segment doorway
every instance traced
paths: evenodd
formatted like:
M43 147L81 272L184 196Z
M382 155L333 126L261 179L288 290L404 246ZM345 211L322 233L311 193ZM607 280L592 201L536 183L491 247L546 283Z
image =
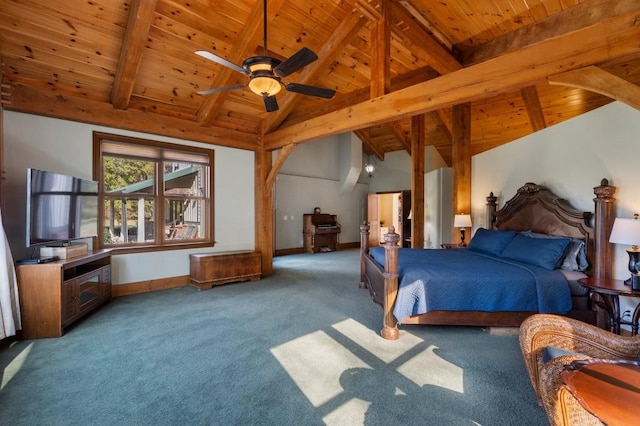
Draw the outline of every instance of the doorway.
M411 220L409 217L411 210L411 191L397 191L399 192L368 193L368 211L367 213L368 223L370 227L369 242L370 247L377 246L384 242L384 235L388 233L392 225L395 229L395 232L400 235L400 247L411 247Z

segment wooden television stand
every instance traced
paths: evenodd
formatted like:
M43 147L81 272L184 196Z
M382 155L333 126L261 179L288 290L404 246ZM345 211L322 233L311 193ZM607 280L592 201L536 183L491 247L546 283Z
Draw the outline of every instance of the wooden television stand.
M111 251L103 250L71 258L38 264L20 264L16 266L22 321L22 338L27 339L60 337L68 327L85 315L95 310L111 299Z

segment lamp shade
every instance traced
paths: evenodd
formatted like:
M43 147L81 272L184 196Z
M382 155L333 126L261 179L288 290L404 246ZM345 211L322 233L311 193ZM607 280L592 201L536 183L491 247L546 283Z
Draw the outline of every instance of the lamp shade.
M459 228L467 227L471 227L472 225L471 216L468 214L462 214L458 215L455 215L454 220L454 227Z
M250 90L259 95L273 96L279 92L281 88L280 82L270 77L259 76L250 80L249 85Z
M612 230L609 241L612 243L636 246L640 245L640 221L637 214L633 219L616 218Z

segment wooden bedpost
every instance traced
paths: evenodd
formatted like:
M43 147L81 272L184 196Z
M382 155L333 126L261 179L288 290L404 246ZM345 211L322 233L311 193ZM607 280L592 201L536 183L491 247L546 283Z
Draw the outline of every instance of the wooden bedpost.
M366 268L364 255L368 252L368 244L369 238L370 232L369 234L370 227L366 221L360 225L360 234L361 238L360 245L360 270L361 268L359 288L367 288L366 275Z
M384 292L385 294L383 308L383 327L381 330L381 336L386 339L391 340L396 340L400 337L397 325L397 320L393 314L393 310L397 296L398 286L398 255L400 235L395 233L395 229L392 225L389 229L389 233L385 235L385 245L384 243L385 257Z
M614 207L615 199L613 196L616 190L616 186L610 186L607 179L602 179L600 186L595 187L594 192L597 198L594 198L595 208L595 221L594 225L595 241L595 263L593 273L593 277L598 277L611 278L612 270L612 253L609 238L615 217L614 216Z
M490 230L494 229L495 217L495 213L497 209L497 197L491 191L490 195L486 199L486 206L485 225L485 229Z

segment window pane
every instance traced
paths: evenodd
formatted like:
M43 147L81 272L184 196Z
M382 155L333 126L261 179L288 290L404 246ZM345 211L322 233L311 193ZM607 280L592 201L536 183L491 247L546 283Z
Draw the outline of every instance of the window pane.
M206 233L206 222L204 219L204 200L191 199L187 198L172 198L165 200L165 235L168 240L179 240L203 238Z
M180 196L203 197L208 196L208 166L204 166L191 163L164 162L164 177L165 195L172 196Z
M118 194L126 195L131 194L154 194L155 189L154 185L155 163L151 161L104 156L103 163L104 190L107 195Z
M118 244L145 243L154 242L155 236L155 229L153 219L154 202L153 199L137 198L118 198L110 197L105 199L105 210L104 214L105 234L105 244L111 245Z

